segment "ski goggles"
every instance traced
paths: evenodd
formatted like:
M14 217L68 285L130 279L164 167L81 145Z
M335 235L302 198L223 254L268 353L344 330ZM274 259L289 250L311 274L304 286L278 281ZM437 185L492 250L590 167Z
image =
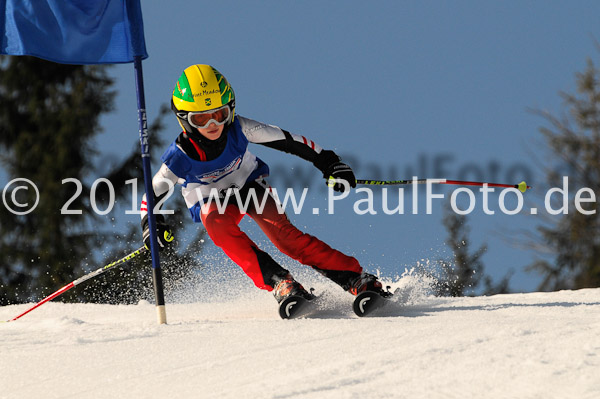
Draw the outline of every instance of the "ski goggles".
M196 128L207 128L211 123L215 123L218 127L228 122L231 116L231 110L228 104L219 108L207 111L199 112L187 112L187 119L190 125Z

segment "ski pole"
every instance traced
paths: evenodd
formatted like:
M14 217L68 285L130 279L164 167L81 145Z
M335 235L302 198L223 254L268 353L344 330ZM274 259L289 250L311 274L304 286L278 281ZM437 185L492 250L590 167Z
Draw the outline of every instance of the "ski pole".
M357 180L356 183L363 185L398 185L421 184L428 184L426 183L437 184L462 185L479 186L498 187L511 188L515 188L524 193L527 189L531 189L531 186L528 186L525 181L523 181L517 184L507 184L482 182L454 180L442 179L416 179L412 180Z
M46 297L22 313L12 319L6 321L8 322L14 321L47 302L61 295L72 288L81 283L97 276L114 267L125 263L143 252L147 251L147 247L144 246L118 260L104 266L77 279L66 285L50 295Z

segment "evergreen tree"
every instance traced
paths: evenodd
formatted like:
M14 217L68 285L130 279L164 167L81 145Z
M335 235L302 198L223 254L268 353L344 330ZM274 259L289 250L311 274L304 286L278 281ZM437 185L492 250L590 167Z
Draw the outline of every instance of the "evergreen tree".
M84 215L61 214L61 209L75 194L72 186L61 184L66 177L82 180L92 171L93 137L100 131L99 116L112 109L114 93L109 90L112 83L105 73L105 67L57 64L31 57L3 57L1 61L0 88L0 145L3 149L0 158L9 179L26 178L33 182L39 190L39 203L36 210L26 215L17 215L5 208L0 211L0 239L2 290L2 303L20 302L28 299L31 293L43 287L54 287L69 280L80 268L80 264L103 238L101 234L92 240L84 224L97 216L83 203L89 192L88 186L70 205L71 209L84 209ZM36 199L34 189L17 190L21 203L34 203Z
M34 211L25 215L15 214L5 207L0 207L0 305L31 301L45 296L85 273L94 270L141 246L141 229L136 215L125 216L130 225L128 233L116 234L114 226L124 211L118 212L116 207L107 215L98 215L89 203L92 183L99 177L107 178L114 189L115 201L123 200L127 209L131 206L131 187L126 181L137 177L140 196L144 189L137 134L132 134L132 149L122 162L116 165L104 176L98 175L94 164L98 154L93 140L102 130L99 122L101 115L112 110L115 93L112 89L113 81L107 74L107 66L82 66L58 64L32 57L5 57L0 58L0 157L7 181L17 178L25 178L33 182L39 190L39 203ZM62 296L63 300L86 299L106 302L133 301L131 296L140 282L150 286L145 277L150 275L150 261L147 257L138 268L133 267L128 281L107 274L102 289L94 291L94 284L83 290L73 290ZM162 147L157 133L163 129L162 119L168 110L164 105L158 118L150 127L150 148L156 150ZM27 190L8 187L6 198L13 196L21 203L35 203L35 193L31 188ZM94 196L98 209L107 209L110 200L108 184L98 184ZM194 259L200 248L195 247L174 253L173 258ZM75 183L62 183L65 178L74 178L81 182L81 192L77 196ZM81 210L82 214L69 214L61 211L67 203L70 210ZM169 274L178 278L188 269L178 268Z
M542 273L543 281L539 288L543 290L571 289L600 286L600 218L598 214L598 200L600 196L600 95L599 70L590 59L584 72L576 74L577 92L573 94L561 93L567 113L561 117L556 117L547 112L539 112L551 127L542 127L540 131L546 142L555 161L548 165L547 182L549 187L563 187L562 173L557 171L567 171L570 196L569 201L568 214L550 217L550 222L538 227L545 250L555 259L553 263L547 260L540 260L530 265L530 269ZM585 214L575 208L573 194L584 187L592 189L594 197L593 201L580 204L583 210L592 214ZM555 202L563 202L555 195ZM552 203L554 209L559 208L556 203ZM591 198L589 192L584 198Z

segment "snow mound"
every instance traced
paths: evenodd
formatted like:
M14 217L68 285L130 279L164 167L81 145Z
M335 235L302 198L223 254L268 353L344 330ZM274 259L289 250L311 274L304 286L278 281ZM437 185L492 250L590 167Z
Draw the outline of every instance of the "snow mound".
M493 398L593 398L600 397L600 381L597 371L600 366L600 289L463 298L435 298L426 294L426 283L413 275L386 282L406 296L373 317L357 318L350 309L352 297L320 279L302 281L322 293L323 307L313 318L280 321L272 295L244 285L211 294L196 302L184 301L167 305L168 325L157 325L155 307L146 301L130 306L48 303L15 322L0 323L0 398L154 398L177 397L217 398L348 398L360 397L429 398L464 397ZM0 320L7 320L25 310L29 305L0 306Z

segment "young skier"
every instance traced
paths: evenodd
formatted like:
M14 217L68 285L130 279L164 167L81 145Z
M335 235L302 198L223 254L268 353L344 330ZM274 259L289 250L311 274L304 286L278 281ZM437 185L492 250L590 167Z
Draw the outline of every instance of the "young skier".
M314 297L268 254L260 249L238 226L244 215L234 195L226 196L229 189L237 190L242 204L246 204L249 195L256 195L260 204L266 196L264 209L258 209L251 200L246 212L258 225L280 251L303 264L308 265L354 295L367 290L385 294L380 283L375 276L365 273L357 260L332 248L317 238L302 232L292 225L285 213L280 213L265 178L269 172L268 165L248 151L248 143L255 143L296 155L312 163L320 170L336 191L342 191L346 188L339 180L346 180L351 188L356 186L354 172L332 151L323 149L314 142L274 126L258 122L235 114L235 97L233 89L223 75L210 65L194 65L184 70L174 88L171 106L183 130L160 158L163 163L153 179L153 192L157 203L169 190L169 183L181 183L183 196L194 222L202 222L209 236L252 280L257 287L274 293L276 300L280 303L291 295L298 295L309 300ZM156 214L157 240L161 248L168 246L169 228L162 215ZM144 244L149 247L149 231L146 199L144 195L142 203L142 226ZM224 212L220 212L215 201L209 201L211 190L218 192L221 199L229 198Z

